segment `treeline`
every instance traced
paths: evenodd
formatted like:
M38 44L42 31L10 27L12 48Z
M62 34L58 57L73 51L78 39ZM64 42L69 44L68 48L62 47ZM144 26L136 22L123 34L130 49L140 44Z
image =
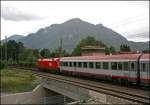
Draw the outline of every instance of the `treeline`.
M64 50L60 51L60 48L57 49L52 51L48 49L45 48L41 50L35 49L30 49L23 46L25 45L21 42L17 42L13 40L9 40L6 44L6 41L5 43L1 43L0 48L1 49L0 54L1 61L0 62L0 68L2 68L7 65L16 64L18 64L26 66L36 66L36 63L37 59L42 58L52 58L62 56L69 56L69 54Z
M112 46L108 46L100 41L96 40L94 37L90 36L89 36L83 39L78 43L70 55L66 50L61 50L61 48L56 48L56 49L52 51L49 49L44 48L41 50L35 49L31 49L24 47L23 43L21 42L17 42L13 40L11 40L6 43L2 43L0 46L1 52L0 50L1 60L1 67L0 67L1 69L4 65L5 63L7 66L7 62L9 64L14 64L27 65L32 66L30 65L34 65L35 67L37 59L42 58L53 58L58 57L75 56L80 56L81 54L81 48L88 45L93 46L105 47L105 53L106 55L110 54L114 54L120 52L130 52L131 50L129 45L125 44L120 45L120 47L119 51L115 49L116 48ZM147 49L142 52L149 52L149 49Z
M80 56L81 54L81 48L88 45L96 46L100 47L104 47L105 49L105 53L106 55L118 53L117 52L130 52L131 51L130 46L129 46L126 44L124 44L120 45L120 47L119 51L117 51L115 47L111 46L108 46L102 42L97 40L93 37L91 36L89 36L85 38L80 41L74 49L72 53L72 55L76 56L76 55Z

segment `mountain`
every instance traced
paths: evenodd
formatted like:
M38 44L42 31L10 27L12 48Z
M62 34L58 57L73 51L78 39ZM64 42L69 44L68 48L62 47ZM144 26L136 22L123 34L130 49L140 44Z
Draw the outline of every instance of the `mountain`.
M15 40L15 41L19 40L25 36L22 35L13 35L9 37L8 36L7 41L11 40ZM5 40L5 39L1 41L4 42L5 42Z
M36 33L32 33L27 36L17 40L23 42L26 47L39 49L48 48L52 50L58 48L60 45L60 41L62 36L62 43L63 49L65 49L70 52L71 52L76 45L81 39L86 37L88 36L92 36L96 38L97 40L101 41L107 45L109 45L113 46L118 49L119 49L120 45L122 44L126 44L130 46L133 51L138 50L140 51L145 49L148 48L149 43L139 42L135 42L129 41L124 37L118 33L100 24L95 25L84 21L78 18L73 18L61 24L53 24L50 26L43 28L39 29Z

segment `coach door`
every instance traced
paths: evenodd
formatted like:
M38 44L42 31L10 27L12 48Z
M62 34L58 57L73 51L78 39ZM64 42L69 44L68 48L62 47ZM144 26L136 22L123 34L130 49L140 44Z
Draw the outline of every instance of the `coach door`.
M143 78L144 76L145 73L146 75L146 63L145 62L141 62L140 65L140 73L141 73L140 77Z
M148 77L149 79L150 71L149 73L150 69L149 71L149 66L148 62L143 61L143 63L142 61L140 67L141 65L140 69L141 67L141 78L147 78Z
M135 78L136 80L137 74L137 69L136 62L132 61L129 63L129 71L130 77L129 77L131 81L136 81Z
M150 80L150 62L148 60L147 65L147 76Z

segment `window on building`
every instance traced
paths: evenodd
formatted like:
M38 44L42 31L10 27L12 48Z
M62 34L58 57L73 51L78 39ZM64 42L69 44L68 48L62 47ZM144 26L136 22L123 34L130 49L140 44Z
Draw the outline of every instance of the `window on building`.
M69 66L72 67L72 62L69 62Z
M73 62L73 66L76 67L76 62Z
M78 67L82 67L82 63L80 62L78 62Z
M114 70L117 70L117 62L112 62L111 64L111 68Z
M103 62L103 69L108 69L108 62Z
M87 68L87 62L83 62L83 67L86 68Z
M123 62L123 67L125 68L122 68L126 71L128 71L128 62Z
M96 69L100 69L101 67L101 62L96 62Z
M122 70L123 66L122 63L118 63L118 70Z
M93 62L89 62L89 68L93 68Z

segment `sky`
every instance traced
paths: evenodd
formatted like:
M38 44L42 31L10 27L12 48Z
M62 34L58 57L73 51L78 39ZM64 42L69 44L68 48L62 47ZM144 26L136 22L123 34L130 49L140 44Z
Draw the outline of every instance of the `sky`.
M79 18L84 21L86 21L93 24L100 24L100 23L109 28L119 33L129 40L132 41L140 42L149 41L149 1L1 1L1 39L4 39L6 35L8 37L12 35L17 34L26 36L30 33L34 33L40 29L51 25L52 24L60 24L70 19L75 18Z

